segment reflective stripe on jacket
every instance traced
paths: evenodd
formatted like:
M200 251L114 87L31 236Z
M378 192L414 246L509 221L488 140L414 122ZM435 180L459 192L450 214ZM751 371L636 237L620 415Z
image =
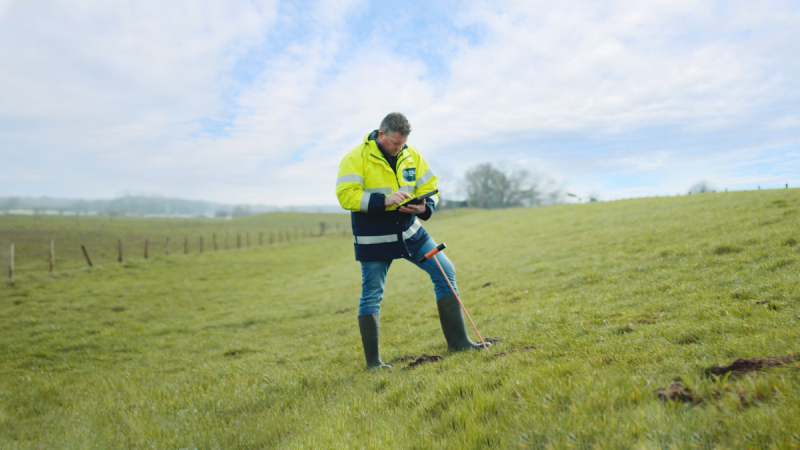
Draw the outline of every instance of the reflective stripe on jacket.
M397 156L396 170L393 170L376 144L377 130L364 137L363 142L344 157L340 165L337 182L336 192L340 205L351 212L356 261L382 261L406 257L415 252L430 238L415 215L399 212L397 204L385 208L384 203L386 197L399 190L418 196L436 189L438 181L425 160L414 147L405 146ZM432 213L438 201L438 194L425 200Z

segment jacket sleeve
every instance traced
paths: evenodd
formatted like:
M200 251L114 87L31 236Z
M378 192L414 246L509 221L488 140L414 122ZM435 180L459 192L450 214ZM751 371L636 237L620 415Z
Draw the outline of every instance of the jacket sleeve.
M420 154L418 157L416 188L414 194L416 196L422 195L437 189L438 185L438 179L422 156ZM433 213L439 201L439 195L437 194L425 200L427 208L425 216L422 220L426 220L431 216L427 212Z
M336 189L336 193L339 203L344 209L357 212L374 213L382 213L385 209L385 195L380 193L370 193L364 192L364 181L363 160L360 156L359 152L350 152L341 162L338 174Z
M417 215L418 218L422 220L427 221L431 216L433 211L432 210L428 203L429 199L426 199L426 208L424 213Z

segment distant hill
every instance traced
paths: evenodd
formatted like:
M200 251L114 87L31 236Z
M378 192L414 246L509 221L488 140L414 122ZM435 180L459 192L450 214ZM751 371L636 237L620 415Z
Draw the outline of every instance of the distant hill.
M193 217L197 216L238 217L269 212L287 211L296 212L329 213L340 213L344 212L340 207L331 205L315 206L298 206L280 207L271 205L249 204L231 204L155 197L133 196L126 196L105 200L70 199L47 197L0 197L0 211L5 212L96 215L130 215Z

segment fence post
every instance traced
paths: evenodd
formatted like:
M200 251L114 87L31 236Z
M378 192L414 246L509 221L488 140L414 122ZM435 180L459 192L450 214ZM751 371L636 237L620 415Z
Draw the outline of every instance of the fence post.
M118 239L118 261L119 263L123 262L123 258L122 241L121 239Z
M250 235L249 231L247 232L246 233L246 243L247 247L250 247L251 243L250 239Z
M320 222L320 232L319 236L321 237L324 236L326 225L325 227L325 222Z
M184 244L184 254L188 254L189 252L189 242L188 237L185 237Z
M259 245L263 245L263 232L259 232Z
M144 259L148 259L149 241L149 239L145 238L144 245Z
M93 265L91 261L86 248L84 244L81 244L81 248L87 262L90 267L93 267Z
M165 254L168 255L169 255L169 237L166 237L165 244Z
M217 251L218 249L217 244L216 233L213 233L212 236L213 245L214 251Z
M271 231L270 234L270 241L269 239L270 244L273 244L274 242L274 232Z
M202 253L203 253L204 249L203 240L203 236L201 235L199 239L199 252Z
M286 231L286 241L288 242L290 241L290 237L291 235L290 231Z
M50 239L49 260L49 271L52 273L54 269L54 263L55 257L54 252L55 254L54 247L54 239Z
M9 261L9 278L13 278L14 268L14 244L12 243L10 244Z
M298 231L296 227L295 227L293 231L294 231L294 240L296 241L298 238Z
M227 250L229 247L229 233L226 232L225 241L225 249Z

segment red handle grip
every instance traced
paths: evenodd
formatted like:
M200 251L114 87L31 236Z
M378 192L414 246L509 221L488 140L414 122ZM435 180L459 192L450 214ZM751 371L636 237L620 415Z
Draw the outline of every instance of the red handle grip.
M437 253L445 249L446 248L446 244L445 243L441 243L434 249L425 254L422 258L419 259L419 263L423 263L428 259Z

